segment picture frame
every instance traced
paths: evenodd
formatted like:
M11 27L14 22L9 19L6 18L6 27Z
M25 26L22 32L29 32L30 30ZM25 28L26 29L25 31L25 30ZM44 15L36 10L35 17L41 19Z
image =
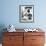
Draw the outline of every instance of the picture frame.
M19 5L19 21L25 23L35 22L34 21L34 5Z

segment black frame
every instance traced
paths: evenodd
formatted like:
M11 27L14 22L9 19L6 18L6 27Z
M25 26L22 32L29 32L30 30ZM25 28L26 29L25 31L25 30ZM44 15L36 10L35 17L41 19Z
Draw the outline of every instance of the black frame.
M19 21L22 23L27 23L34 22L34 5L19 5ZM25 17L22 18L22 11L23 9L27 9L26 11L28 10L28 11L27 14L28 13L26 16L28 16L26 21L26 17L24 20L23 18ZM32 13L30 12L30 14L31 15L29 16L29 13L28 12L30 11L32 11ZM31 21L31 18L30 16L33 16L32 17L32 19ZM30 21L29 19L28 21L28 19L29 17L30 17ZM32 9L30 10L29 10L28 9ZM23 15L24 17L25 15Z

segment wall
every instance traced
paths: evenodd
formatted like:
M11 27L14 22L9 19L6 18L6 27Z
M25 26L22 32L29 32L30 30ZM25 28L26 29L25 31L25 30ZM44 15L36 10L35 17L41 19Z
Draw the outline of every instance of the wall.
M36 27L42 28L46 33L46 7L45 3L46 5L46 0L28 0L30 1L26 0L0 0L0 32L3 26L3 28L10 24L12 24L16 27L14 28L30 28L28 27L32 28L30 27L34 28L38 28ZM19 5L34 5L34 23L20 23L19 20Z
M42 27L46 28L46 21L43 20L46 20L46 12L45 14L46 10L46 5L45 7L46 1L42 0L43 1L39 0L28 0L30 1L26 0L25 1L23 0L1 0L1 9L0 22L0 26L2 24L6 26L10 24L12 24L17 28L24 28L35 27L39 27L39 25ZM34 5L34 23L20 23L19 20L19 5Z

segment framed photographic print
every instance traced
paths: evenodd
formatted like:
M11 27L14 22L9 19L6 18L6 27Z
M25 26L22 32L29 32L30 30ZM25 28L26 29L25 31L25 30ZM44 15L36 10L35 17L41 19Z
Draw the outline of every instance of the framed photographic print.
M26 22L26 23L30 22L34 22L34 5L20 5L19 8L19 18L20 22Z

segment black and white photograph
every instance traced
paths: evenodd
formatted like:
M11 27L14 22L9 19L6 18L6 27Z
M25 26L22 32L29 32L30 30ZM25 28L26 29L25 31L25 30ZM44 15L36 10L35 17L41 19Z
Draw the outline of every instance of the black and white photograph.
M20 21L21 22L34 22L34 5L20 5L19 9Z

